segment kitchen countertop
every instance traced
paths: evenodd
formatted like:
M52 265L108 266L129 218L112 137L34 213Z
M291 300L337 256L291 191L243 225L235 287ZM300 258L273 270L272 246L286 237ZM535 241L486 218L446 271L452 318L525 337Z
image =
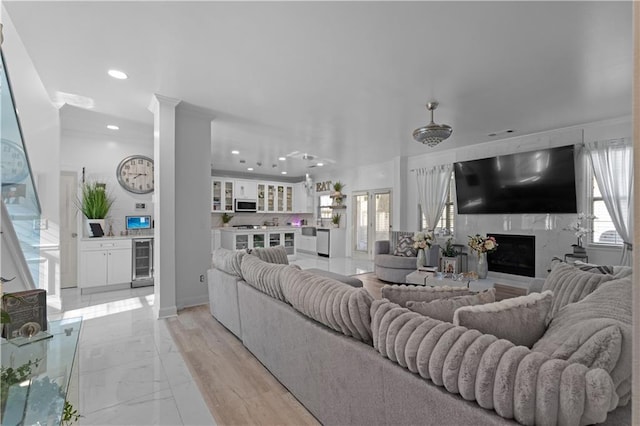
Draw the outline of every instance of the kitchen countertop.
M292 226L268 226L255 229L248 229L229 227L225 227L213 228L214 230L218 230L227 232L246 233L252 233L275 232L283 232L300 230L302 227Z
M128 240L140 238L154 238L154 234L141 234L139 235L130 235L122 236L118 235L109 237L110 236L96 237L82 237L80 241L97 241L120 240Z

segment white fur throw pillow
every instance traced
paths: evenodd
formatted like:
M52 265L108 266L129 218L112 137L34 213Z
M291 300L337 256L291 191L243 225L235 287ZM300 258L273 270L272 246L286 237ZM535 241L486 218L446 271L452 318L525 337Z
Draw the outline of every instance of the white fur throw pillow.
M232 275L242 277L241 265L242 259L247 253L245 250L231 250L223 248L217 248L212 255L212 261L213 267Z
M491 288L478 294L452 297L437 299L430 302L407 301L406 307L410 310L432 318L447 322L453 322L454 312L459 308L465 306L472 306L495 302L495 289Z
M552 271L546 279L542 291L551 290L554 295L551 308L548 315L547 325L561 308L571 303L578 302L591 293L602 284L616 278L611 275L606 275L583 271L571 265L560 263L553 267Z
M470 290L464 287L454 287L444 286L432 287L409 285L385 285L382 289L382 298L387 299L391 302L399 305L405 308L408 301L420 301L429 302L436 299L473 294Z
M529 295L508 299L497 302L482 305L461 307L456 310L454 314L453 323L456 325L478 330L486 334L490 334L502 339L506 339L517 345L522 345L530 348L540 339L545 332L546 328L545 320L551 307L553 294L550 290L542 293L533 293Z

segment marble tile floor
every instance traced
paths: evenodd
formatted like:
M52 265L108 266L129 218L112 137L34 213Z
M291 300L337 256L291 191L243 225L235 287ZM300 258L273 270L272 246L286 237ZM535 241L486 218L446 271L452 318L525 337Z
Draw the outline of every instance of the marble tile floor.
M154 296L152 287L139 288L83 295L75 288L62 290L63 310L58 312L50 310L49 320L64 318L83 317L83 323L79 341L77 366L79 370L79 401L78 410L82 416L79 421L79 425L216 425L214 420L170 335L164 320L154 320L152 309Z
M83 323L79 343L77 367L79 371L79 399L80 425L216 425L167 328L165 320L154 320L152 309L154 298L153 287L138 288L82 295L77 288L62 289L62 310L57 310L49 307L49 320L65 318L82 317ZM291 262L304 269L317 268L347 275L359 274L373 271L373 261L346 258L327 258L299 253L296 260Z

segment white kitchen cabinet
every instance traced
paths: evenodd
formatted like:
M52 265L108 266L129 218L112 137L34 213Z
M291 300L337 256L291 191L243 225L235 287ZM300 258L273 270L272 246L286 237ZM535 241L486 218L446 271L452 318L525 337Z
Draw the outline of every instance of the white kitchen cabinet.
M258 248L265 248L266 232L251 232L236 230L221 230L221 247L231 250L240 250Z
M234 212L234 181L231 180L213 177L211 180L212 190L211 198L212 198L211 212Z
M79 287L83 289L87 288L120 284L130 283L132 275L132 244L131 239L106 239L86 241L80 241L79 248L80 252L79 273Z
M313 254L317 254L316 243L316 236L311 236L299 235L298 238L297 250L307 253Z
M256 200L258 192L257 187L257 181L235 179L234 184L234 194L235 198L239 199L252 200Z
M308 196L304 181L299 183L296 183L293 187L293 197L294 213L313 214L313 198Z

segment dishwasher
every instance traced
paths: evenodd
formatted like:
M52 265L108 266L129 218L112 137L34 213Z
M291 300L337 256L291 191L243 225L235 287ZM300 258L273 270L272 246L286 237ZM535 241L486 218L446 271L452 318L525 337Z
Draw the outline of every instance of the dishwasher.
M318 255L321 256L329 257L330 251L330 229L324 229L318 228L316 231L316 250Z
M132 274L131 287L137 287L150 286L154 285L153 254L153 238L132 238Z

